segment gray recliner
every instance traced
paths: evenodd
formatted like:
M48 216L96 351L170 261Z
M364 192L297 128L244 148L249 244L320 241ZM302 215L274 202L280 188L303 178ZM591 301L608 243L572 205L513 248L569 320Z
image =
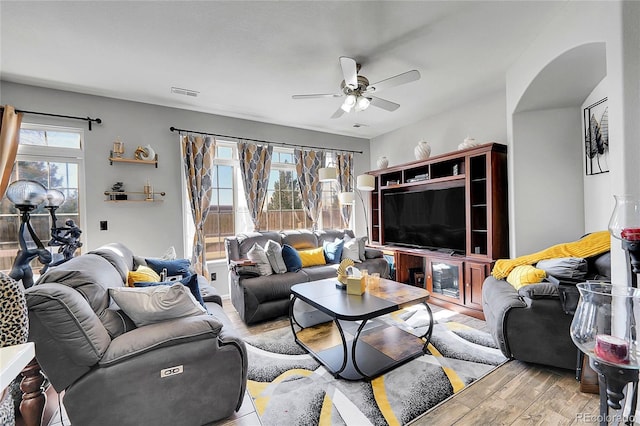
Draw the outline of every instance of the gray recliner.
M65 391L64 404L72 425L203 425L229 416L242 405L246 385L247 358L245 345L222 310L219 297L201 283L210 315L191 316L138 327L114 305L108 294L108 287L123 287L129 269L133 269L133 257L130 251L120 244L113 244L76 258L47 272L38 283L26 291L30 325L30 340L35 342L37 360L56 391Z

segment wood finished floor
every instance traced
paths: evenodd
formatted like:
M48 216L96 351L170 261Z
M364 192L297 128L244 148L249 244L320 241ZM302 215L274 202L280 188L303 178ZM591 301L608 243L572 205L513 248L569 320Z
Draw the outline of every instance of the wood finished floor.
M511 361L504 365L452 397L422 417L415 420L412 424L417 425L560 425L595 424L599 413L598 395L581 393L572 371L557 369L516 361ZM226 313L243 337L259 334L290 325L286 317L249 327L242 321L229 300L224 300L223 305ZM260 422L250 399L246 398L241 410L229 419L216 423L215 426L258 426ZM485 322L465 315L453 314L450 319L473 327L480 330L488 331ZM435 315L449 313L437 306L431 305Z

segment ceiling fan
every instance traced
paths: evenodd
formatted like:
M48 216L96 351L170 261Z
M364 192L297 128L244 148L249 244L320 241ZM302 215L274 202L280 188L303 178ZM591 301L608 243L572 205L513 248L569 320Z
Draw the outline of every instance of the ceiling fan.
M293 95L292 99L330 98L346 96L343 103L331 117L335 119L341 117L344 113L352 111L361 111L366 109L371 105L381 108L388 111L394 111L401 105L372 95L387 88L411 82L420 79L420 74L417 70L413 70L370 84L367 78L358 74L361 66L352 58L342 56L339 59L344 79L340 85L340 93L328 94L317 94Z

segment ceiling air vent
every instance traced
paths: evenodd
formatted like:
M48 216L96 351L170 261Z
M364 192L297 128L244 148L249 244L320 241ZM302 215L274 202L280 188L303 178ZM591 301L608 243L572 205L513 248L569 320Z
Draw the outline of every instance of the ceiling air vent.
M186 96L197 97L200 92L193 90L175 87L171 87L171 92L175 94L185 95Z

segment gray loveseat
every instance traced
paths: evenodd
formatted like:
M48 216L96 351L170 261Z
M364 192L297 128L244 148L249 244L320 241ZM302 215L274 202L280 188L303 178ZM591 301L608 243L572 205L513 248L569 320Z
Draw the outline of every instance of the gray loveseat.
M483 312L490 331L505 356L509 358L567 369L577 369L577 348L571 339L569 331L573 316L570 307L575 307L578 297L574 282L561 281L557 283L547 282L525 286L517 290L505 280L499 280L490 275L485 279L482 289ZM592 280L608 280L611 274L610 267L610 251L587 259L587 272L585 278L577 281Z
M338 264L330 264L307 267L297 272L289 272L264 276L251 276L239 274L232 262L247 258L247 253L256 243L264 247L268 240L272 240L281 245L287 244L298 250L311 249L323 246L324 241L333 242L336 238L342 239L347 235L353 239L354 235L351 230L324 230L312 232L307 230L291 230L278 232L255 232L237 235L225 239L226 258L229 264L229 281L232 303L245 323L250 324L279 317L287 314L289 309L290 287L295 284L336 277ZM365 260L354 265L359 269L366 269L370 273L380 273L381 278L389 278L389 265L381 251L370 248L364 248L364 255Z
M108 288L123 287L135 263L131 251L121 244L111 244L71 260L46 272L36 285L26 290L30 327L29 339L35 343L37 361L57 392L65 391L64 404L72 425L203 425L229 416L240 407L245 393L247 366L246 347L222 309L220 296L200 276L200 287L208 313L168 320L138 327L111 300Z

